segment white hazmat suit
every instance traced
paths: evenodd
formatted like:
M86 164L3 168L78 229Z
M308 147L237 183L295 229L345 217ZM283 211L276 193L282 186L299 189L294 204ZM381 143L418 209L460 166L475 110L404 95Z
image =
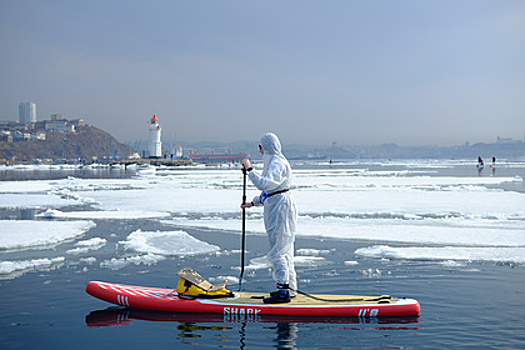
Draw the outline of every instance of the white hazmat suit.
M289 190L291 183L291 166L287 160L281 152L281 144L277 136L272 133L267 133L261 137L261 145L264 151L264 167L261 174L255 171L250 171L248 176L256 188L264 192L260 195L253 198L253 205L258 206L264 205L264 222L269 241L270 247L267 257L273 268L273 277L278 285L290 285L290 295L294 296L297 289L296 274L294 264L294 247L297 218L297 208L294 200Z

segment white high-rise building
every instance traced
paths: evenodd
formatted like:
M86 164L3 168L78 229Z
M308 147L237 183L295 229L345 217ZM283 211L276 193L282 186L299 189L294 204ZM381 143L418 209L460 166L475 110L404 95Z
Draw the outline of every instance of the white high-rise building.
M23 124L31 124L29 125L36 123L36 104L32 102L25 102L19 104L19 122Z
M161 133L161 129L158 118L154 115L151 119L149 125L149 158L162 158L162 148Z

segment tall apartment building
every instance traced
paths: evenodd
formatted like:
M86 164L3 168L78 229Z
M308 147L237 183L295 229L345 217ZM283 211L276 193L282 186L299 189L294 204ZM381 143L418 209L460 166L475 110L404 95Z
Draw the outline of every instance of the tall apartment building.
M36 104L32 102L25 102L19 104L19 122L23 124L31 124L29 125L36 123Z

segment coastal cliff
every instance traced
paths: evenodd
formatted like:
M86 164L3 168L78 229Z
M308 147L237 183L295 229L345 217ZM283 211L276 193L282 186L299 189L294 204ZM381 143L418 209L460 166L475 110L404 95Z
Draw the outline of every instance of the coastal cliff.
M133 151L131 147L120 143L108 133L91 125L85 125L76 127L76 132L72 133L48 132L45 140L36 140L17 142L0 142L0 159L21 162L25 161L48 160L65 160L80 159L89 161L95 159L112 158L115 149L119 157L124 158L128 157Z

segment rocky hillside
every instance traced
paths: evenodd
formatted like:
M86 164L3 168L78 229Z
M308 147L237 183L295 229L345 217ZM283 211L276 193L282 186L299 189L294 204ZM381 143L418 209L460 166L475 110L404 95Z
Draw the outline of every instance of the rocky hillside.
M46 132L46 141L6 142L0 142L0 159L15 161L31 161L39 159L43 160L48 159L56 160L61 159L71 160L80 158L89 161L96 157L101 160L105 157L110 158L113 156L113 148L111 142L112 137L119 157L125 158L129 156L132 151L131 147L118 142L109 133L90 125L76 127L76 132L67 134L55 132Z

